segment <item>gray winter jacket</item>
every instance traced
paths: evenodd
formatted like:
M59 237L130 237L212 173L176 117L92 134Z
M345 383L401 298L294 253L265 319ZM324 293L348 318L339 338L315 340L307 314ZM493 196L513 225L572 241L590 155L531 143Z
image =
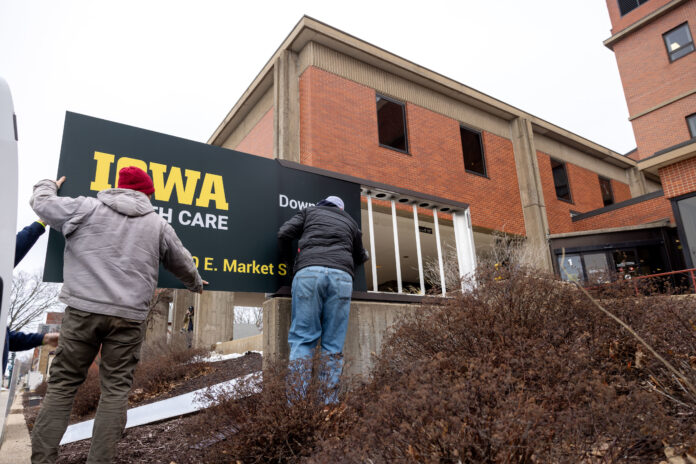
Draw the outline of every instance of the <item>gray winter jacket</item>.
M97 197L58 197L55 181L43 180L35 185L30 203L37 215L66 237L64 257L64 283L59 298L65 304L83 311L137 320L145 320L149 310L149 303L156 287L160 262L192 291L199 292L202 288L202 282L191 255L184 247L171 226L155 212L149 198L143 193L128 189L110 189L99 192Z

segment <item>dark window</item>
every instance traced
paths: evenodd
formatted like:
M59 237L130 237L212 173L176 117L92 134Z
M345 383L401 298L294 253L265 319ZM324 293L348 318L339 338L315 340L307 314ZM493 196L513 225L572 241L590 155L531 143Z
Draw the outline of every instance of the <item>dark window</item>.
M572 202L570 189L568 179L565 163L552 159L551 160L551 164L553 177L557 198L565 201Z
M391 148L405 152L408 152L407 142L406 127L405 108L404 104L391 100L377 94L376 100L379 138L379 144Z
M602 198L604 206L608 206L614 203L614 199L613 192L610 179L605 178L600 176L599 181Z
M690 31L687 23L685 23L663 34L664 41L666 46L670 61L674 61L694 51L694 45Z
M485 161L482 142L480 133L469 129L465 127L460 126L460 133L462 145L464 163L466 171L475 173L486 176Z
M691 139L692 138L696 138L696 113L686 117L686 119Z
M647 2L649 0L618 0L619 9L622 16L628 13L636 8L641 5Z

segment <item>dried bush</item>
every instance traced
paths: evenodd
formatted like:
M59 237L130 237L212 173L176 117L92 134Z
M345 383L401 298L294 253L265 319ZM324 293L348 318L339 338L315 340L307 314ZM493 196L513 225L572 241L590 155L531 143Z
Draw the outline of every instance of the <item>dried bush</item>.
M211 391L206 394L206 400L214 402L214 406L202 412L189 428L197 447L206 449L204 462L272 462L277 463L298 462L309 457L314 452L317 442L338 435L338 431L329 420L343 410L334 406L326 406L325 399L339 393L328 388L317 373L322 372L329 359L317 358L311 360L294 362L288 367L287 361L271 361L263 373L262 391L258 391L260 379L254 377L242 382L237 387L221 391Z
M573 285L521 266L494 270L482 267L472 290L417 313L391 329L369 379L347 392L339 406L326 409L318 399L288 404L288 392L296 389L279 368L264 376L263 393L237 402L222 394L220 404L202 416L208 425L223 432L208 446L212 462L372 462L502 462L529 463L658 462L665 459L664 444L696 456L696 397L629 333L600 311ZM634 329L691 382L696 383L696 299L691 297L612 294L606 289L601 304Z
M45 380L39 384L36 388L33 393L37 396L44 397L46 393L48 385L46 381Z
M73 403L72 418L77 419L83 418L92 414L97 408L100 396L100 386L99 371L96 364L92 364L89 369L86 379L78 389Z

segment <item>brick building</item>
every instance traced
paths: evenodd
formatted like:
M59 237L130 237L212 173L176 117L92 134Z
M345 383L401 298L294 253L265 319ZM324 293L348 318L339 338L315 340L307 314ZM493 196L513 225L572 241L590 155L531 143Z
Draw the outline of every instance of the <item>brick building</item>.
M47 376L50 365L55 355L55 347L39 346L34 349L32 360L32 366L31 370L39 372L44 375L44 380L47 379ZM64 312L46 312L46 322L39 325L39 332L44 334L52 332L59 332Z
M449 213L468 205L476 255L485 255L500 233L523 238L532 246L538 246L545 267L558 271L562 247L567 250L566 269L586 279L601 273L617 271L633 274L645 274L683 268L672 205L663 192L657 169L640 169L640 158L658 145L648 140L629 158L553 124L311 18L303 17L208 140L212 144L278 160L285 165L359 182L363 187L363 228L366 248L378 250L366 274L369 290L398 290L418 286L419 264L431 257L442 263L448 246L459 249L456 214ZM645 96L638 89L632 90L630 108L636 115L656 105L654 96ZM683 94L683 83L676 80L669 85ZM619 66L631 66L629 58Z
M696 0L606 0L612 25L611 36L604 42L615 54L638 147L629 156L638 161L637 168L645 175L659 176L665 198L669 201L677 226L685 260L688 267L696 266L696 56L693 37L696 30Z

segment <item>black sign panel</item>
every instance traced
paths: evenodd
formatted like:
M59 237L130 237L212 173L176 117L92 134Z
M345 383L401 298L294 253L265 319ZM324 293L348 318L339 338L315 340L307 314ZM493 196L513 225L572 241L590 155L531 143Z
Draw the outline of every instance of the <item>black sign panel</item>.
M305 207L311 206L327 196L336 195L344 200L346 211L360 224L360 188L358 184L281 166L277 161L73 113L67 113L65 123L58 175L68 177L58 193L62 196L96 196L98 191L117 186L116 175L123 166L137 166L147 171L153 179L155 190L152 200L154 210L168 221L194 257L202 278L210 282L207 290L254 292L274 292L291 281L291 270L278 260L277 231L281 224ZM62 282L64 239L59 232L51 230L43 279L50 282ZM161 267L158 286L166 288L182 288L181 283ZM364 270L356 271L355 290L365 290Z

